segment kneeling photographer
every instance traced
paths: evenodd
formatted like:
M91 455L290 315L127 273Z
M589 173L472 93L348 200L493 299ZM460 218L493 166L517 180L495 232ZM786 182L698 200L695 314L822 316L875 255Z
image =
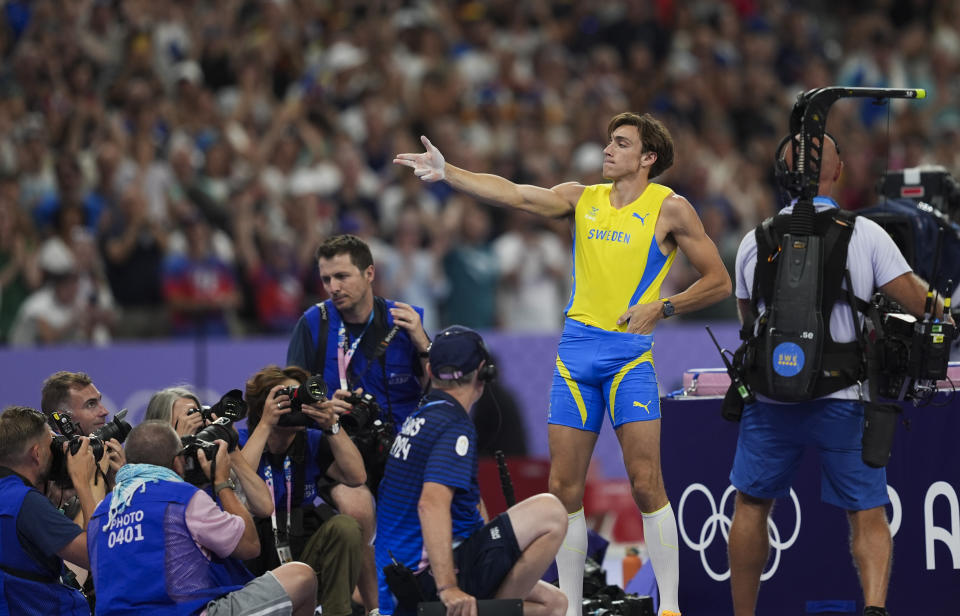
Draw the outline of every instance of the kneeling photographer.
M340 515L325 503L319 504L317 482L326 478L340 483L344 489L361 490L366 477L360 452L339 424L339 415L350 410L346 392L336 392L331 400L326 399L324 386L301 368L270 365L255 374L247 381L245 396L249 407L248 428L239 432L244 456L266 482L273 495L276 514L258 521L257 528L263 547L260 557L247 563L254 572L270 567L274 563L295 558L311 564L318 577L318 600L325 614L344 616L351 614L351 594L358 581L364 545L358 522L341 509Z
M97 614L163 613L220 615L229 614L290 614L306 616L315 612L315 581L310 568L302 563L287 563L256 578L243 566L241 559L256 557L261 548L251 516L233 492L227 443L221 439L199 449L185 448L168 422L146 421L132 429L126 444L127 464L118 471L116 488L98 505L88 525L87 547L98 592ZM187 456L191 457L213 484L222 509L206 493L185 481Z
M380 603L383 614L415 615L420 601L442 601L447 614L477 614L477 600L519 598L524 601L523 613L550 616L563 616L568 602L561 589L539 580L560 549L567 527L567 514L561 502L551 494L537 494L517 504L487 523L481 516L476 430L468 413L497 374L481 336L473 330L455 324L438 333L429 352L428 372L432 389L423 399L419 408L405 420L392 446L378 500L376 562L380 576Z
M226 417L232 421L238 421L246 415L246 405L239 390L234 390L226 394L214 405L206 407L200 403L199 399L192 391L185 387L178 386L166 388L155 393L149 401L144 420L156 420L168 422L181 438L194 436L204 428L221 417ZM231 463L231 479L235 484L235 492L240 502L246 506L252 515L259 517L269 516L274 512L273 500L265 483L242 455L239 447L234 447L229 452Z
M64 560L83 568L89 567L85 530L57 510L40 491L47 482L56 446L62 454L68 444L55 442L43 414L28 407L7 407L0 416L0 605L11 606L24 615L67 614L71 615L90 614L90 608L80 591L63 583L69 578ZM85 522L93 515L95 503L90 487L95 465L87 437L80 437L78 450L66 458L67 469L73 481Z

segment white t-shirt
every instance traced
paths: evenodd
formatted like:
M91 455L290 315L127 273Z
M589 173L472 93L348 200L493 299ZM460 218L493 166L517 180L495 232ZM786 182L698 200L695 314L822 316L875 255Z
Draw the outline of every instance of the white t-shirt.
M869 302L875 290L902 275L912 271L899 249L885 230L872 220L858 216L848 247L847 264L855 296ZM736 262L736 298L749 300L753 287L753 282L757 259L756 234L752 231L744 237L738 250ZM856 331L850 306L845 302L837 302L833 307L829 323L831 336L837 343L856 341ZM857 399L860 394L854 386L826 396L830 398ZM815 197L814 203L817 213L838 205L831 198ZM793 210L792 204L780 212L788 215ZM757 307L762 313L763 305L762 299ZM862 316L858 316L858 323L862 326ZM841 288L847 288L844 281Z

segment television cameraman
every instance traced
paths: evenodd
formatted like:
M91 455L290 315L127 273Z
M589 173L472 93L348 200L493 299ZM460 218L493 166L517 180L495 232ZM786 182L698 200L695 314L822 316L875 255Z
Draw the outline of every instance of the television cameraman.
M373 290L375 267L369 246L359 237L346 234L331 237L322 242L316 252L321 282L330 298L308 309L297 323L288 347L287 364L302 367L311 374L321 374L329 390L363 391L372 395L389 416L381 418L397 427L417 407L422 391L423 366L430 339L422 324L423 309L375 296ZM329 493L340 511L359 520L365 543L372 542L376 524L372 495L367 489L353 490L334 484ZM365 607L370 610L376 607L377 588L372 549L367 548L360 583L360 593ZM362 451L368 470L368 482L374 490L382 472L383 459L366 448ZM387 338L397 325L393 338Z
M194 435L203 428L207 423L202 412L203 406L196 395L185 387L170 387L154 393L148 404L144 420L156 420L169 422L179 437ZM239 447L229 453L231 460L231 478L236 484L235 494L241 503L245 505L253 516L260 517L270 516L274 510L273 500L265 483L257 474L255 469L249 466ZM218 419L216 413L211 413L212 419Z
M477 599L523 598L523 614L561 616L567 610L567 598L560 589L538 580L556 556L567 530L567 517L563 504L552 494L540 494L522 501L485 525L480 512L476 431L468 413L495 374L482 338L473 329L453 325L438 334L430 350L427 370L433 390L425 396L419 408L406 419L391 449L378 497L376 556L382 614L413 614L417 604L397 605L393 590L399 590L396 599L406 592L388 586L386 569L396 560L409 569L420 569L416 580L422 600L443 602L449 616L477 616Z
M231 464L226 443L218 439L214 472L203 448L195 451L196 460L212 483L223 508L219 508L208 494L184 481L185 465L180 439L167 422L147 420L133 429L126 441L127 464L118 472L116 488L97 507L88 526L88 550L98 593L97 614L164 613L203 614L210 616L245 614L271 615L276 614L313 615L315 608L315 580L311 569L303 563L291 562L254 578L239 560L256 556L261 548L252 518L234 494L229 480Z
M85 531L55 508L41 492L51 471L53 435L43 414L28 407L12 406L6 408L0 416L0 592L0 601L15 613L29 615L64 614L75 615L90 615L89 605L81 592L62 583L61 579L66 573L65 560L83 568L89 568ZM66 454L67 443L63 444L70 476L77 487L77 495L85 523L94 512L95 503L90 487L95 465L88 439L84 436L80 447L74 455Z
M245 396L249 409L247 428L239 430L243 456L273 492L274 514L256 522L263 549L259 557L248 564L255 572L269 568L281 560L278 552L287 552L292 557L308 563L316 572L318 579L318 599L325 615L344 616L351 614L351 596L359 578L364 543L358 522L343 512L338 514L327 504L313 505L318 496L317 481L327 476L345 488L360 489L366 477L360 453L348 435L339 427L338 413L350 407L341 397L347 392L337 392L332 399L315 404L300 403L299 425L283 425L294 413L291 396L304 393L284 388L304 388L310 374L293 365L283 369L275 365L266 367L250 377L246 384ZM313 423L317 429L308 429L305 423Z
M851 530L851 550L865 598L864 616L883 616L892 557L892 539L884 507L888 502L885 468L869 468L862 459L865 396L855 376L847 378L842 374L830 378L847 379L813 400L796 403L781 403L762 396L744 406L730 481L737 489L735 511L730 531L729 552L734 613L739 616L754 615L761 574L769 556L768 518L775 498L787 496L806 444L816 444L821 460L821 499L846 510ZM918 318L923 314L927 287L911 270L895 243L879 225L863 216L855 218L845 255L839 250L824 258L822 270L842 270L842 263L830 259L845 259L854 296L866 303L877 288ZM772 240L764 240L765 251L758 249L759 228L742 239L736 262L736 292L741 321L749 331L766 304L764 288L773 284L769 278L780 247L783 230L777 230L775 217ZM818 195L813 201L819 224L850 226L830 196L843 168L836 141L828 134L822 141ZM825 283L822 294L837 293L840 300L824 313L825 344L854 344L862 317L851 311L851 300L846 292ZM786 137L777 153L778 171L792 167L793 149ZM861 349L846 363L851 371L860 365ZM942 315L942 301L933 308L934 317ZM795 199L780 215L792 215ZM812 369L816 375L824 371L822 363Z

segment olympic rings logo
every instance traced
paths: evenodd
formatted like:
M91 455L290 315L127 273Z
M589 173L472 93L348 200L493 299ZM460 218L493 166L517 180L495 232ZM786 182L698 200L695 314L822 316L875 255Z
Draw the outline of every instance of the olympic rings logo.
M705 571L711 579L721 583L730 577L729 563L726 571L715 572L707 560L706 551L716 538L718 526L725 542L729 543L729 531L733 519L725 513L729 498L737 491L731 484L724 492L718 507L709 489L701 483L693 483L685 489L679 502L677 515L679 531L683 540L689 548L698 552ZM779 565L781 552L792 547L799 535L801 524L801 510L797 494L791 489L790 494L795 510L796 525L788 540L782 542L780 532L773 520L768 518L768 524L770 547L775 550L774 560L767 570L761 574L761 581L766 581L774 575ZM686 500L693 492L702 492L708 501L711 513L704 522L700 530L698 542L691 540L685 529L684 518L684 507Z

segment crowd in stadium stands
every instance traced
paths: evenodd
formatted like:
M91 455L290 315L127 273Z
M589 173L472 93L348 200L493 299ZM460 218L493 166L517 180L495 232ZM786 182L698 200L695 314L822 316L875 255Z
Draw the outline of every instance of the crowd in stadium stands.
M838 200L850 210L874 204L876 179L882 170L935 162L960 173L960 7L948 0L827 3L760 1L465 2L254 0L7 0L0 16L0 343L23 345L108 341L131 337L288 333L308 304L323 296L313 252L321 239L339 231L367 239L375 252L377 294L424 307L428 332L450 323L515 331L558 331L569 290L570 236L566 221L544 221L478 206L441 183L427 185L390 163L395 152L419 151L419 135L427 133L453 164L539 185L599 181L607 119L623 110L649 111L666 123L678 147L677 165L659 180L691 200L730 268L741 236L777 208L770 161L798 92L825 85L926 87L926 100L879 107L868 100L837 103L827 127L840 141L846 163ZM684 288L696 273L677 266L667 288ZM734 317L732 298L699 317Z

